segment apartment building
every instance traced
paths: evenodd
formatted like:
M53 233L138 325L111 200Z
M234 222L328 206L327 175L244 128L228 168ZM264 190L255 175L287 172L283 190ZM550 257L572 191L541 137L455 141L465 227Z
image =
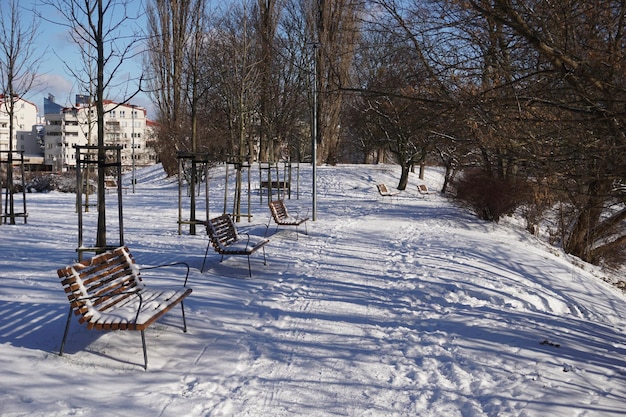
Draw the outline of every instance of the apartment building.
M8 97L0 94L0 151L6 152L10 150L23 152L26 154L40 154L41 150L37 145L37 132L35 126L37 125L38 111L37 106L30 102L21 98L14 98L13 131L13 137L9 138L10 123L9 110L10 103Z
M76 145L97 145L97 118L95 106L91 105L88 97L79 94L76 98L76 105L72 107L64 107L55 103L52 96L44 99L45 125L45 151L44 160L46 165L53 171L65 171L76 167ZM105 135L104 141L107 146L120 146L123 169L130 170L132 166L139 167L156 163L155 151L146 144L148 140L148 122L145 108L130 104L122 104L109 100L104 101L105 113L104 127Z

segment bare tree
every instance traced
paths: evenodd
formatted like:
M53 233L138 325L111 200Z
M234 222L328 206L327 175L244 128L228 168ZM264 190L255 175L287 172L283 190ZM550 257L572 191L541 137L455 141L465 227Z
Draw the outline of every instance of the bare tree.
M359 0L316 0L309 11L311 39L316 42L317 75L319 96L318 105L318 136L317 140L319 145L318 162L337 164L339 155L340 119L343 101L342 87L350 85L350 71L355 49L359 34L359 18L362 11L363 2Z
M300 161L307 156L311 149L311 136L308 130L310 118L310 77L311 39L306 30L306 18L296 1L272 1L260 0L257 30L258 45L259 97L259 158L263 161L274 161L284 158Z
M360 95L359 100L353 100L356 111L350 113L359 134L370 139L366 149L377 151L379 157L391 154L402 169L397 189L406 189L410 171L419 163L421 176L427 155L433 150L434 142L441 136L436 134L444 118L450 120L450 115L457 105L453 87L447 80L450 74L449 67L457 63L458 59L448 50L440 45L449 30L448 25L436 20L437 13L431 3L427 7L418 2L409 4L393 0L381 0L373 2L373 8L361 24L360 28L362 33L356 55L354 69L354 87L343 89ZM449 122L445 128L451 127Z
M197 146L189 108L186 104L187 96L193 96L197 82L187 83L189 77L193 78L198 69L198 53L203 40L202 32L206 29L202 25L205 15L205 0L150 0L146 7L148 22L147 52L144 68L148 76L148 89L157 108L157 118L160 124L158 146L160 158L167 173L171 175L177 170L176 151L196 151Z
M7 194L5 212L11 224L16 224L16 217L14 195L13 154L15 150L13 138L16 131L15 121L16 117L16 101L21 99L33 86L38 66L38 57L35 53L35 42L37 35L37 27L34 14L29 24L25 20L17 0L12 0L1 5L0 18L0 79L2 91L2 103L9 118L9 146L7 156L6 186Z
M625 118L623 108L626 92L623 76L626 65L625 40L626 20L626 1L556 2L517 3L504 0L470 0L471 5L479 12L506 27L515 34L515 40L530 51L525 55L537 57L531 64L536 76L523 79L525 85L531 79L544 88L536 91L523 102L528 110L527 114L542 117L534 119L526 118L538 127L532 146L535 166L558 178L558 192L571 210L563 211L563 245L566 251L587 261L597 262L626 258L626 210L623 203L626 199L623 184L626 149Z
M275 83L276 76L274 71L276 62L275 55L276 55L275 40L279 17L279 12L277 8L276 0L258 0L258 24L257 32L258 36L259 72L260 85L259 104L260 113L259 140L259 159L265 161L274 159L272 142L275 138L275 131L276 129L273 116L275 113L272 109L275 103L273 97L276 92Z
M140 39L136 33L126 34L121 30L134 18L128 15L129 0L47 0L43 3L53 6L64 20L53 22L67 28L73 41L77 44L81 51L95 62L95 80L90 77L83 82L95 85L95 105L97 118L98 174L98 217L96 241L96 248L103 251L107 246L105 190L105 180L107 161L105 134L105 114L104 101L108 94L120 87L116 75L123 64L137 53L136 44ZM129 92L120 102L124 103L129 101L141 91L141 77L138 88Z
M87 140L87 145L90 146L94 145L94 130L96 130L96 118L91 110L94 105L92 98L95 96L94 83L90 81L96 79L96 70L93 59L93 52L88 44L80 50L82 69L77 68L65 62L66 71L71 75L77 84L80 92L86 92L88 96L87 102L80 104L89 106L86 112L85 123L81 123L79 127L83 132ZM89 212L90 204L90 197L92 189L92 184L91 179L94 172L94 168L92 164L88 164L85 170L87 179L84 189L84 208L85 212ZM80 105L76 102L77 107ZM88 152L93 153L90 149Z
M148 43L150 46L145 65L146 72L151 74L149 79L151 94L158 105L159 119L161 126L159 133L159 155L167 173L172 174L177 167L177 152L183 151L195 154L199 151L199 114L200 101L206 92L204 88L206 84L201 80L203 73L201 55L204 43L207 18L205 0L195 0L169 1L155 0L148 5L149 27ZM187 176L190 191L190 234L196 235L196 200L195 187L199 176L196 170L196 156L190 159L191 170Z
M223 84L229 114L231 138L233 146L233 153L230 158L232 163L243 164L253 160L255 152L255 135L254 122L258 108L257 104L259 75L259 62L255 53L255 30L253 22L251 2L243 0L239 7L234 7L226 14L221 22L219 41L221 47L226 68L224 74L226 78ZM234 211L239 219L241 203L242 169L237 169L236 192L234 204Z

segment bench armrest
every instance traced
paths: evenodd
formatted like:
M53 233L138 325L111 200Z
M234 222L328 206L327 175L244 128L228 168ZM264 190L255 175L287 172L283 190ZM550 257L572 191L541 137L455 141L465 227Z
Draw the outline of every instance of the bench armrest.
M186 272L183 286L186 287L190 271L190 269L189 265L185 262L172 262L174 263L170 263L152 266L140 267L140 271L143 270L147 270L160 268L165 267L170 267L180 265L182 265L186 267Z
M243 233L239 235L242 236L246 236L246 251L250 245L250 234L246 232Z

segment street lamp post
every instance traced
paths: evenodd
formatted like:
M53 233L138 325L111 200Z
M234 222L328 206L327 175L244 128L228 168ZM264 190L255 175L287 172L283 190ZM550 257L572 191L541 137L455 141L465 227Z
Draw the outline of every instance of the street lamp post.
M312 91L313 98L312 119L312 151L312 220L317 221L317 134L317 121L318 117L317 113L318 107L317 73L317 56L318 44L314 42L313 49L313 80Z

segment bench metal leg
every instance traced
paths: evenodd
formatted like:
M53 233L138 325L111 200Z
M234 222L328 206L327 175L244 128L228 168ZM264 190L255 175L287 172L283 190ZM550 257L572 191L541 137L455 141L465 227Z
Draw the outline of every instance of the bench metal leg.
M183 301L181 301L182 316L183 320L183 330L186 334L187 331L186 318L185 316L184 305Z
M147 350L146 345L145 338L145 334L144 330L141 330L142 345L143 349L144 361L144 369L147 370L148 366Z
M272 216L270 216L270 220L269 218L267 225L266 223L266 230L264 234L264 237L267 237L268 231L272 221Z
M250 278L252 277L251 270L251 266L250 255L247 255L248 261L249 270L249 274ZM265 248L263 245L263 249L264 265L267 265L266 255Z
M72 307L70 306L67 318L64 334L61 345L59 355L62 356L63 354L64 348L70 325L72 314Z
M201 273L203 272L206 260L211 243L210 240L205 251L205 254L203 262L201 269Z
M72 309L70 306L68 314L64 333L59 354L61 356L63 356L64 348L65 344L68 334L71 321L72 313ZM144 359L144 369L147 370L148 359L147 358L147 351L145 339L145 334L142 329L141 334L143 351ZM183 313L184 330L186 333L186 322L184 314L184 308ZM181 303L182 306L182 300Z

